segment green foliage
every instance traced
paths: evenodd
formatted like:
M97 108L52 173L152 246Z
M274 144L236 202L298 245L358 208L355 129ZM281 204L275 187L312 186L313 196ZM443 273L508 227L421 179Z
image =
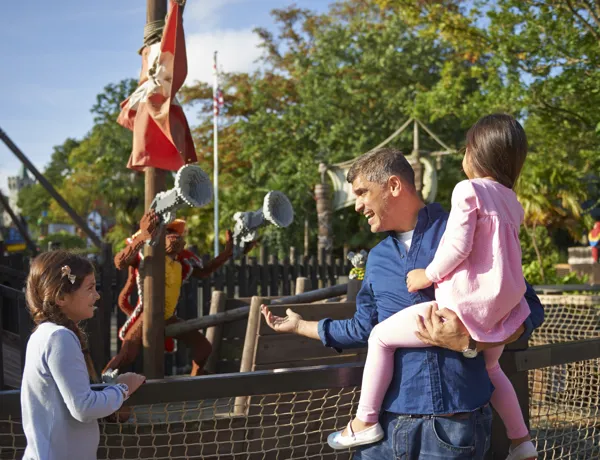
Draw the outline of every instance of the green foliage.
M129 233L134 228L143 212L144 191L144 175L125 168L133 145L131 132L115 123L120 109L119 104L138 86L135 80L130 79L105 86L104 92L98 95L96 104L92 108L95 124L87 135L81 140L67 139L63 145L55 147L49 164L43 173L46 177L79 215L85 217L93 210L97 210L115 224L122 233ZM22 190L19 197L19 205L33 227L38 230L50 223L70 222L70 218L62 208L54 201L39 183Z
M564 277L559 277L555 267L559 260L559 253L555 244L550 237L547 228L541 226L529 231L522 226L519 236L521 242L522 252L522 263L524 275L529 284L536 285L569 284L583 284L587 281L587 277L580 277L573 272ZM534 237L539 251L543 256L541 265L533 244L532 236Z
M590 225L589 211L582 205L600 202L600 116L597 109L600 104L600 20L587 1L454 0L432 1L392 0L342 0L332 5L324 15L295 7L273 10L275 31L256 28L264 52L259 72L222 74L225 103L219 131L219 176L220 228L231 227L234 212L259 209L266 191L278 189L290 196L297 219L288 229L266 228L262 237L284 255L290 246L303 247L304 223L308 222L312 253L315 248L317 221L313 189L318 180L318 162L334 163L354 158L382 142L412 115L429 125L449 147L461 149L467 129L480 117L494 111L507 111L523 121L531 148L517 191L525 210L525 227L521 234L526 274L533 283L557 281L553 267L559 258L551 240L558 229L566 229L576 241ZM131 149L131 133L115 124L120 102L136 87L136 81L126 80L105 87L92 109L96 124L82 140L68 140L56 149L45 173L81 215L98 208L116 224L107 237L118 248L135 228L143 210L143 176L125 168ZM200 82L181 91L182 99L199 111L201 121L193 130L201 167L212 175L213 161L212 87ZM371 234L365 222L350 208L334 213L334 243L338 252L342 245L370 248L381 236ZM20 204L31 225L68 220L37 184L21 192ZM212 252L213 214L211 206L198 210L184 210L189 226L188 241L202 252ZM460 154L442 158L437 199L448 209L453 186L463 177ZM409 130L391 143L408 153L413 148ZM421 150L438 149L431 139L421 136ZM51 210L45 221L38 219L45 210Z
M86 240L76 235L73 235L66 232L61 231L38 240L38 246L44 250L48 250L51 244L58 244L60 248L65 250L84 249L88 246Z
M414 111L414 105L418 95L431 89L439 79L439 72L448 48L433 37L425 39L398 17L381 11L373 2L347 1L333 6L328 14L318 15L293 7L272 12L279 30L276 35L258 28L265 52L262 71L252 74L228 74L224 76L225 104L224 126L219 133L219 148L222 153L220 177L221 226L230 225L233 212L259 208L264 193L271 189L281 190L289 196L295 208L296 220L287 230L267 230L265 237L284 252L291 245L302 247L305 222L307 218L311 229L311 242L315 241L317 223L313 190L319 180L317 164L322 161L330 164L354 158L377 145L396 130ZM380 237L372 235L352 210L343 210L334 215L335 243L339 249L344 244L361 247L371 246ZM195 130L197 146L206 146L206 154L212 149L211 92L207 84L199 84L184 90L186 102L197 104L207 120ZM434 123L433 127L449 144L458 143L465 134L461 122L455 118ZM204 234L212 219L211 212L203 210L197 223L190 222L191 233ZM413 146L408 131L394 144L408 153ZM202 157L200 165L212 172L212 159ZM432 141L421 139L424 150L434 147Z

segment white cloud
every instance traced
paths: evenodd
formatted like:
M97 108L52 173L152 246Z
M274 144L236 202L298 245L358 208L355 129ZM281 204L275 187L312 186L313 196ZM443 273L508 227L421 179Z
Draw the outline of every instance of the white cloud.
M258 48L259 38L249 29L242 30L219 30L203 33L191 34L187 36L186 43L188 63L188 76L185 84L192 84L196 81L212 82L213 76L212 68L214 51L218 51L218 66L220 71L229 72L249 72L257 68L256 61L260 56L262 50Z
M221 25L225 15L219 14L226 6L243 3L250 3L250 0L210 0L206 1L198 1L186 3L184 14L184 26L187 30L191 24L191 29L215 29Z
M244 3L249 4L252 0L211 0L202 2L187 2L184 17L184 25L186 33L186 41L188 65L188 76L185 84L193 84L196 80L211 83L213 79L212 67L214 51L218 51L218 63L220 71L231 72L250 72L256 68L255 61L261 56L261 51L258 47L259 39L252 31L252 27L246 27L242 29L233 29L227 26L227 10L236 5Z

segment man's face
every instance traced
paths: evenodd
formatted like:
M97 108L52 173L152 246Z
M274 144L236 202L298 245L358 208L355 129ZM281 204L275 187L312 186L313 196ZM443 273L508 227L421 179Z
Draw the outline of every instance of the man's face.
M183 237L178 233L174 230L170 229L167 229L165 239L166 239L165 244L165 250L167 254L177 254L183 250L185 246L185 241Z
M390 193L388 187L366 180L361 174L352 182L352 188L356 198L355 210L366 217L371 230L374 233L390 230L390 226L387 205Z

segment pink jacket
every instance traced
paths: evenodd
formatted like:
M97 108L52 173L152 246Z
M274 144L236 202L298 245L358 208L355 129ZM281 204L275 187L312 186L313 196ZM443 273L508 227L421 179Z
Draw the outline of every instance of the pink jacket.
M446 307L456 312L474 339L483 342L502 342L512 335L527 318L530 311L524 296L526 289L521 262L521 250L519 238L519 228L525 214L514 191L494 181L485 178L461 181L454 189L452 197L452 207L445 232L433 260L426 269L426 274L436 285L436 298L441 308Z

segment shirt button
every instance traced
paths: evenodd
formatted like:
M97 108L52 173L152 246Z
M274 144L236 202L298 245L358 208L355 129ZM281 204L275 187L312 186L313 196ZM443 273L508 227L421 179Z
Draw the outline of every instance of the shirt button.
M402 255L401 253L400 258L403 259L404 257L403 253Z

